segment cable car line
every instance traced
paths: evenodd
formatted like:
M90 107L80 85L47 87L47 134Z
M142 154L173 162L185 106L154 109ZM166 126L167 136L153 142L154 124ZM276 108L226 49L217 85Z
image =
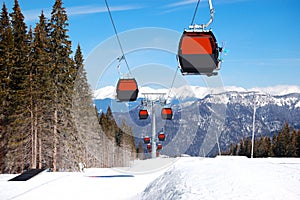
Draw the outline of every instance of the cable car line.
M167 99L170 97L172 88L173 88L174 83L177 75L177 72L179 68L178 66L177 68L174 75L171 85L171 86L168 92Z
M191 23L192 26L194 24L194 20L197 12L200 1L201 0L198 0L195 10L193 16Z
M119 63L122 59L124 59L126 66L130 75L132 76L132 74L130 70L129 65L125 56L125 55L120 39L117 31L116 26L113 19L109 6L107 2L107 0L105 0L105 2L109 15L111 22L113 26L114 31L119 45L122 55L119 59Z
M116 36L121 52L121 56L117 58L118 62L118 71L120 76L122 76L122 74L120 70L120 65L122 60L124 60L130 76L128 77L120 77L116 87L117 99L121 102L136 101L138 94L138 86L136 81L132 74L128 63L119 37L118 32L111 13L107 0L105 0L106 7Z

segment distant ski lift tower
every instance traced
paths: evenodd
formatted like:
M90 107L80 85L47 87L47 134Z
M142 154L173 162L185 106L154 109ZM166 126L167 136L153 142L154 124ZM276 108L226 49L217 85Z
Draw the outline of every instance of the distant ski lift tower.
M153 100L151 103L152 120L152 153L151 157L154 158L156 157L156 125L155 108Z
M254 104L253 111L253 116L252 131L252 140L251 144L252 142L251 149L251 158L253 158L254 146L254 142L255 126L255 122L256 108L257 96L256 98L255 93L253 93Z
M151 116L152 114L151 120L152 128L152 132L151 149L152 147L151 153L151 157L154 158L156 157L156 149L157 151L156 144L156 137L157 139L156 132L156 122L155 107L156 103L161 104L165 104L164 95L165 97L166 93L143 93L141 94L145 96L145 100L142 102L144 103L151 106Z

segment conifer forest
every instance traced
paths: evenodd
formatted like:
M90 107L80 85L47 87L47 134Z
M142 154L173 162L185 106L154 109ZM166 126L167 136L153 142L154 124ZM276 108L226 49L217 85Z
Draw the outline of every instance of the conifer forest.
M267 136L258 137L254 142L253 156L257 158L258 157L262 158L263 157L300 157L300 130L292 129L286 122L282 129L279 133L274 133L273 137ZM229 151L222 153L228 155L234 155L251 157L251 151L252 145L250 136L242 140L237 144L231 143Z
M0 93L0 173L19 173L29 168L50 168L54 171L73 171L78 170L78 163L82 162L89 167L101 167L126 166L135 156L136 149L133 134L130 127L123 123L122 129L117 126L110 111L99 116L93 103L92 92L88 84L83 62L83 57L79 43L74 55L72 51L72 44L68 35L68 16L61 0L55 0L51 14L51 18L46 18L42 10L35 27L27 27L18 0L15 0L11 14L5 4L2 5L0 20Z

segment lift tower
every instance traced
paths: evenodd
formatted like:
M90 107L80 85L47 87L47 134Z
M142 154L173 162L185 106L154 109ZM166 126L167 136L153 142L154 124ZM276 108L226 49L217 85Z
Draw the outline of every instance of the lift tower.
M157 104L161 105L162 106L166 105L166 99L163 97L167 94L165 93L142 93L142 96L143 94L145 98L142 101L142 105L146 106L146 107L150 106L152 118L151 116L152 135L151 148L151 157L154 158L156 157L156 140L157 136L156 127L156 117L155 108Z

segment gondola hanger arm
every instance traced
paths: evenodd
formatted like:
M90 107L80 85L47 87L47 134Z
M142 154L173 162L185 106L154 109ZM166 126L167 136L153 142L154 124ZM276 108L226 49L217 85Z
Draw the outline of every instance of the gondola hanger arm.
M205 29L213 22L214 18L214 12L215 12L213 7L212 0L208 0L210 12L210 19L206 24L196 25L198 24L190 25L189 28L192 29L200 29L204 30Z

